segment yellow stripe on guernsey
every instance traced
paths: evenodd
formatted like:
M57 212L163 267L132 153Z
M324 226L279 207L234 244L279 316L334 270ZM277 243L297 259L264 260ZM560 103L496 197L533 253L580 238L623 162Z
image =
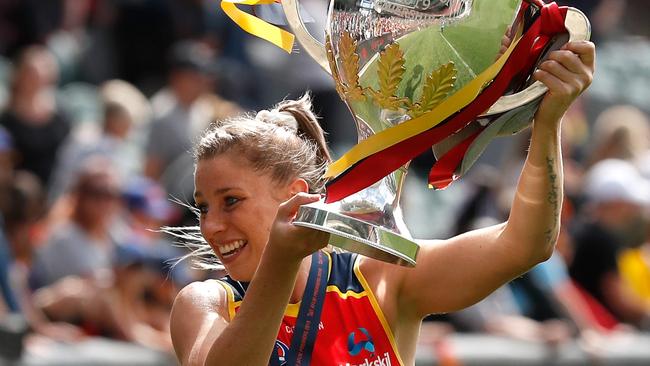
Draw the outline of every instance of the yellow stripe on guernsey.
M229 312L230 322L234 317L235 315L236 303L238 307L239 302L235 303L234 298L234 294L232 288L226 283L220 280L214 280L218 283L224 288L227 294L228 314Z
M238 25L247 32L270 42L290 53L293 47L294 39L294 35L262 20L237 8L235 4L248 5L274 4L274 0L221 0L221 9Z
M331 285L327 287L327 292L336 292L340 298L345 300L349 297L356 298L354 299L359 299L364 297L367 296L367 292L363 291L358 293L351 290L349 290L344 293L335 285Z
M329 165L324 177L329 178L337 176L347 170L352 166L367 157L436 126L454 113L460 110L472 102L480 93L486 84L495 78L522 37L522 28L520 27L515 38L507 50L497 61L462 88L430 112L420 117L410 120L377 133L360 142L352 148L338 160Z
M228 304L230 319L231 320L235 317L237 308L241 306L242 301L234 301L234 295L231 286L219 280L218 281L226 290L228 294ZM344 294L335 286L328 286L326 290L327 292L331 291L335 291L343 298L351 297L358 298L365 296L365 291L358 294L351 291L349 291ZM289 303L286 308L284 315L297 318L301 302L296 303ZM332 259L330 253L323 249L323 253L329 257L328 266L328 279L330 279L332 267Z
M385 333L387 336L395 354L399 362L400 366L405 365L401 358L393 333L380 307L378 302L367 281L361 272L359 265L359 258L362 256L358 256L355 260L354 267L354 272L359 280L363 288L365 293L367 293L372 307L383 328Z

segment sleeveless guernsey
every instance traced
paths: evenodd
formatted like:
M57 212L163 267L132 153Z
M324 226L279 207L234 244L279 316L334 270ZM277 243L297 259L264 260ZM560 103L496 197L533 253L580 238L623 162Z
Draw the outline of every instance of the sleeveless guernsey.
M392 332L376 300L358 266L358 255L351 253L326 253L331 258L326 292L317 336L312 354L311 365L316 366L399 366L403 364L398 353ZM277 364L285 366L300 304L287 305L275 346L279 360ZM246 291L247 283L235 281L228 276L218 281L227 291L230 320L235 317Z

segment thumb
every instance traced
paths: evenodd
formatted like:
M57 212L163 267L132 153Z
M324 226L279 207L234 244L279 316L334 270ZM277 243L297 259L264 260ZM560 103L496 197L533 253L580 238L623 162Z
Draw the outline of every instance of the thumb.
M280 204L278 211L278 217L286 221L291 221L295 216L300 206L318 201L320 199L320 195L316 194L311 194L300 192L288 200Z

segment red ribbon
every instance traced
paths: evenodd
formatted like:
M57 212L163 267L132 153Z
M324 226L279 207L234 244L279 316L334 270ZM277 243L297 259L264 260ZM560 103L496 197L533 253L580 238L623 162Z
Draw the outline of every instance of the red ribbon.
M373 184L405 164L432 146L465 127L493 104L505 93L513 78L532 68L549 42L555 35L566 32L564 25L567 9L551 2L541 8L541 14L527 31L496 78L473 102L443 123L420 134L407 139L363 159L328 183L326 192L325 203L336 202ZM434 165L430 174L430 184L437 188L446 186L454 180L454 172L477 134L474 134L447 153Z
M429 184L432 188L439 189L443 189L460 177L453 173L455 173L459 164L461 164L464 157L468 149L476 138L483 132L484 128L482 128L470 136L454 147L439 159L436 161L429 174Z

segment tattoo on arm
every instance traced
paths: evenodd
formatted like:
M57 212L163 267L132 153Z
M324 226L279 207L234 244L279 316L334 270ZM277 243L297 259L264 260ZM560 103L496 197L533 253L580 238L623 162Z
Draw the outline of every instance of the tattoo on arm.
M547 167L547 172L550 186L547 198L547 202L551 205L553 212L553 222L551 227L545 232L545 236L548 243L551 243L557 235L559 228L560 200L558 195L559 187L558 176L555 167L555 159L547 157L546 159Z

